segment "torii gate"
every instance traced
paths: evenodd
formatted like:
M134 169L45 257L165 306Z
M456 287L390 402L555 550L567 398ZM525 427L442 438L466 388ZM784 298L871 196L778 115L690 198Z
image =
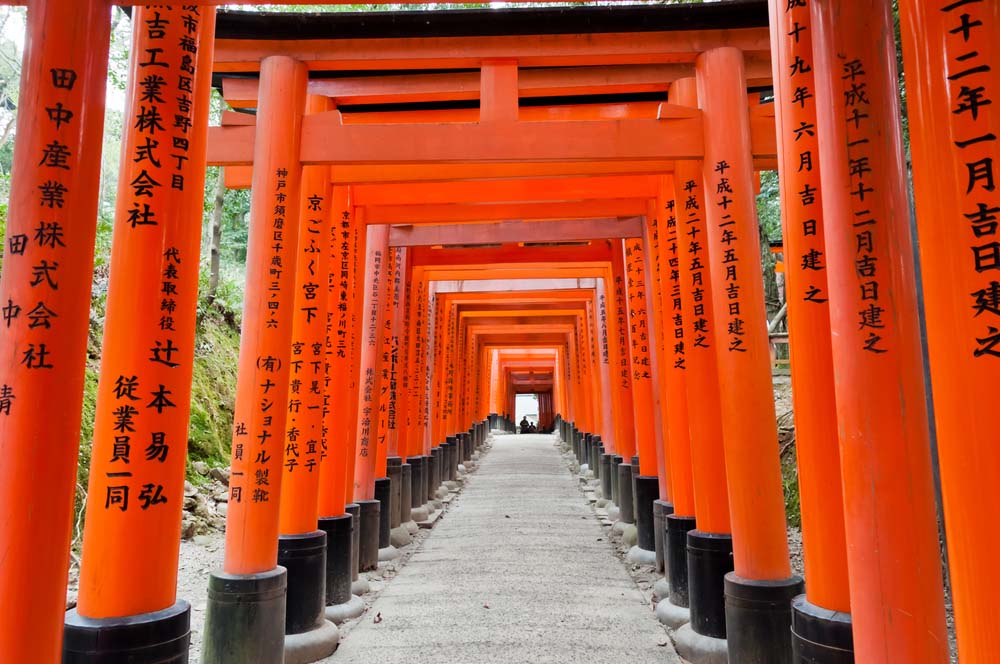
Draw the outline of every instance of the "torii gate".
M348 183L673 173L675 223L704 229L701 242L678 233L679 246L705 251L702 270L678 261L679 275L713 280L709 320L694 291L679 298L693 340L707 326L718 350L687 378L696 395L712 380L723 418L720 446L691 447L693 474L724 464L731 526L737 574L727 577L729 653L738 662L787 658L788 615L794 615L794 647L855 651L867 662L944 662L947 656L933 492L899 125L890 8L887 0L771 2L771 31L759 19L765 3L678 9L727 26L666 33L626 31L629 13L658 10L616 8L620 33L376 39L322 40L218 39L215 72L260 72L257 131L236 124L214 131L210 153L224 145L240 155L231 163L254 164L254 233L261 238L280 194L302 209L281 217L295 241L296 219L332 191L324 164L336 164ZM1 651L17 661L57 661L60 645L87 323L110 4L101 0L30 0L4 273L0 282L0 348L10 349L0 371L0 504L9 516L0 527ZM99 580L83 593L73 636L152 623L158 638L186 644L186 608L174 602L175 540L184 428L194 302L191 224L182 223L200 204L214 9L222 0L202 0L171 11L178 21L137 32L134 69L163 66L175 76L158 112L172 115L170 160L146 151L150 165L124 167L112 268L121 276L109 297L106 364L102 374L95 480L104 482L103 510L89 510L84 577ZM996 293L996 116L988 93L996 88L997 13L991 0L901 1L928 323L931 375L959 642L963 662L993 661L990 610L996 591L986 522L998 511L996 434L979 400L994 382L998 345ZM802 268L789 270L794 343L796 391L819 395L816 410L797 414L808 575L805 599L752 618L739 604L798 592L787 566L773 443L756 274L729 277L730 270L756 262L750 173L780 159L789 251L803 257ZM481 113L428 112L421 122L397 110L357 125L322 100L306 110L306 95L372 98L373 88L313 90L306 69L480 68ZM605 85L533 78L520 68L676 65L676 97L649 116L597 121L556 108L520 112L518 97ZM264 301L248 303L235 448L250 402L267 394L286 405L288 368L263 392L254 370L270 373L306 324L290 315L307 276L286 268L278 280L275 311ZM227 547L230 571L281 591L282 575L273 573L276 542ZM609 203L553 203L544 214L566 219L650 215L636 198ZM468 220L468 211L371 205L369 222ZM269 629L215 636L239 642L251 658L279 653L284 625L272 620ZM670 276L647 227L631 263L633 279ZM127 150L148 150L158 119L133 84L131 99L144 119L126 139ZM747 109L747 84L767 68L770 51L777 104ZM262 286L268 261L298 262L288 244L254 253L250 280ZM167 283L177 314L133 307L132 293L158 293ZM424 80L408 94L470 95L461 80ZM266 520L277 536L280 515L276 504L260 511L232 509L233 522ZM503 202L477 221L531 217L519 203ZM679 431L676 397L660 413L659 432ZM662 335L666 310L651 297L650 331ZM693 499L699 530L711 521L707 507L696 490ZM117 544L141 538L148 557L138 560ZM842 465L842 496L833 495L825 476ZM691 441L700 422L701 403L688 399ZM317 515L306 496L294 515L310 525ZM708 615L701 593L692 586L692 615ZM285 427L250 418L254 436ZM827 643L805 642L817 624L829 630ZM694 625L705 636L719 635L717 606L714 623ZM124 457L142 435L146 459ZM656 376L665 393L677 395L675 378ZM281 457L258 469L281 475ZM173 190L188 192L163 197L149 180ZM168 33L179 45L156 50ZM316 483L293 482L308 497ZM645 83L608 79L609 87ZM666 373L654 350L651 367Z

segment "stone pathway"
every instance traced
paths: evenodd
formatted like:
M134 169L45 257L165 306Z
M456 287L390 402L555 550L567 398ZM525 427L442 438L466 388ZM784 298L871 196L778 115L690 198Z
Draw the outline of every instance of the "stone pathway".
M337 652L323 662L330 664L444 664L626 662L633 664L672 664L680 662L662 626L620 562L613 555L606 538L549 435L498 436L451 509L357 624L349 626Z

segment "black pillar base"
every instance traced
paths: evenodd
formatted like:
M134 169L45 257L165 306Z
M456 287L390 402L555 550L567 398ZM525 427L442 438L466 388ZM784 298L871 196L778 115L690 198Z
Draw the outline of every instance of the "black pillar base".
M232 575L217 571L210 576L201 657L202 664L268 664L284 662L286 595L286 571L282 566L264 573L249 575Z
M669 514L665 516L664 549L665 576L669 584L669 600L673 605L685 608L689 607L689 590L687 533L696 528L696 521L694 517Z
M665 571L665 567L666 543L665 542L666 516L673 513L673 505L666 501L656 499L653 504L653 520L654 540L656 559L656 572L663 575Z
M424 474L426 466L426 458L422 456L408 457L408 463L411 468L411 508L418 508L425 504L427 499L427 495L426 486L424 480Z
M850 614L824 609L808 602L805 595L799 595L792 600L792 643L793 661L797 664L854 664L852 623Z
M357 503L350 503L345 506L345 512L352 517L351 548L351 575L352 583L359 581L359 566L361 523L360 512L360 505Z
M400 483L400 495L399 518L399 523L406 523L411 520L412 498L412 465L408 463L401 464Z
M453 481L458 479L458 466L460 462L461 451L459 445L459 440L457 436L451 436L450 438L450 462L449 479Z
M138 615L113 618L88 618L81 616L75 608L67 612L65 618L62 663L67 664L116 664L120 662L155 662L159 664L187 664L189 660L190 626L190 605L181 599L169 609Z
M278 555L278 564L287 570L287 592L285 622L285 634L298 634L310 631L322 624L325 619L326 594L325 590L326 568L326 533L320 529L309 533L279 536Z
M600 459L601 470L600 471L602 497L609 501L613 501L612 476L612 455L602 452Z
M353 518L349 513L338 517L321 517L318 522L318 529L326 533L326 553L325 600L326 605L343 604L351 599L353 545L352 544L354 527Z
M399 457L388 457L387 461L386 474L390 484L390 500L388 512L389 522L390 529L398 527L400 523L399 517L402 494L401 481L401 473L402 459Z
M391 514L391 499L392 485L391 480L387 477L375 479L375 491L374 489L375 500L379 502L380 506L379 514L378 543L378 548L385 548L390 546L390 540L391 528L390 524Z
M437 490L441 483L441 472L443 456L443 452L440 446L432 449L432 453L429 459L429 471L427 489L427 498L430 502L435 499Z
M654 528L653 505L659 496L659 485L658 478L654 476L638 476L634 476L634 516L637 527L637 546L641 549L648 551L655 551L655 533Z
M620 466L624 459L619 455L612 455L611 460L611 472L612 494L611 499L616 506L620 504Z
M635 518L634 516L633 477L632 465L624 462L618 466L618 494L619 520L628 524L634 523Z
M725 576L726 620L730 661L745 664L793 664L791 631L792 617L791 603L793 599L804 591L803 579L796 577L773 581L762 581L745 579L732 572Z
M378 559L380 520L380 502L376 500L361 500L356 503L360 506L359 534L359 571L371 571L377 569Z
M697 530L692 530L687 533L687 558L690 608L692 630L701 635L722 639L726 639L725 576L734 570L732 542L732 535L708 533ZM732 660L741 664L740 660Z

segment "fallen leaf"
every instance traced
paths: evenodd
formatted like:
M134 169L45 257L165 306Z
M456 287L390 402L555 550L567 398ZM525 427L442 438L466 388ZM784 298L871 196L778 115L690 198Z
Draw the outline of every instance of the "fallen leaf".
M383 620L381 613L377 613L373 620L373 623L376 624L381 623Z

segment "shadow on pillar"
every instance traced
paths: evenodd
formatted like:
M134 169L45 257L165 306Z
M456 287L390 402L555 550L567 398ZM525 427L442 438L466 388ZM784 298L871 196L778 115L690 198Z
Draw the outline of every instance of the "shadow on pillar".
M326 533L322 529L308 533L279 536L278 563L287 570L287 591L285 621L284 664L305 664L327 657L335 651L339 642L339 630L325 617L326 597Z
M65 619L62 664L102 664L112 662L155 662L159 664L186 664L189 660L190 626L190 605L181 599L169 609L135 616L96 619L83 617L74 609L67 612Z

